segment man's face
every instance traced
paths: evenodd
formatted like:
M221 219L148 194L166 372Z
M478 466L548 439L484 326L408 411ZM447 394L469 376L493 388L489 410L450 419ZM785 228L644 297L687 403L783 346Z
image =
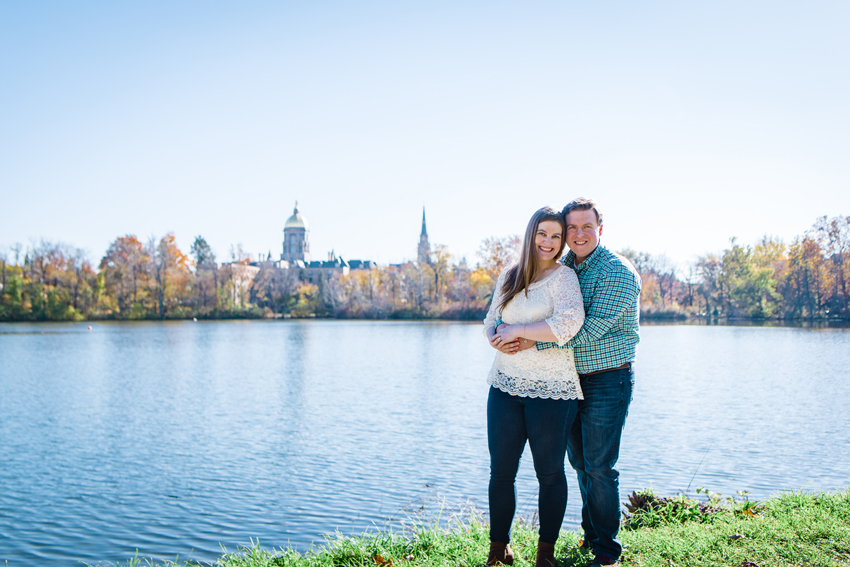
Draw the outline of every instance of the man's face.
M602 233L602 225L597 224L596 214L593 209L579 211L572 211L566 216L567 230L567 239L566 244L576 255L576 262L580 263L590 255L598 246L600 237Z

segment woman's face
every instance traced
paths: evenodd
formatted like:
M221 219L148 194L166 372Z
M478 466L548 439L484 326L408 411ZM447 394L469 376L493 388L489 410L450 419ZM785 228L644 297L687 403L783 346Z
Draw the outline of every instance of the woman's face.
M542 222L538 225L535 237L535 248L539 259L544 262L548 262L556 260L561 248L563 236L563 230L561 224L555 221L548 220Z

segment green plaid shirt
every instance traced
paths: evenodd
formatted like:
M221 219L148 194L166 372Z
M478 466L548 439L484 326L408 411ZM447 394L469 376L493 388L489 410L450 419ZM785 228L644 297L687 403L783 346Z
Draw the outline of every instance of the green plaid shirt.
M575 252L570 251L562 260L565 265L575 270L580 284L585 311L585 321L579 332L562 347L554 343L537 343L538 351L552 348L573 348L577 372L583 374L619 367L627 362L634 362L639 340L639 301L641 286L640 276L628 260L600 245L585 261L575 266Z

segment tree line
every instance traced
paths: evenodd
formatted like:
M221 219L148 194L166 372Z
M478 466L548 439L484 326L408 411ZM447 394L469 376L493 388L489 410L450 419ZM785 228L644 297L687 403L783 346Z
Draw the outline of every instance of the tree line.
M623 250L642 276L642 316L662 318L682 318L689 317L803 320L850 319L847 283L850 278L850 217L839 216L831 218L823 216L817 219L810 229L787 244L776 238L765 236L753 245L745 245L732 238L729 247L721 252L701 256L684 269L675 267L664 255L654 256L630 250Z
M143 242L133 235L115 238L97 265L92 264L81 249L42 240L25 247L18 244L0 253L0 321L56 321L212 318L310 317L428 319L483 319L499 272L514 260L520 239L516 236L486 238L481 244L475 266L453 256L445 245L435 245L429 263L408 263L351 271L348 275L320 277L311 283L301 269L282 270L261 264L258 273L247 275L253 259L239 247L231 247L229 262L220 264L204 237L197 236L187 254L180 250L172 233ZM704 255L682 269L665 257L627 249L619 251L633 262L642 279L641 307L643 318L849 319L847 281L850 275L850 217L818 218L811 228L788 244L767 236L753 245L742 245L734 238L722 253Z

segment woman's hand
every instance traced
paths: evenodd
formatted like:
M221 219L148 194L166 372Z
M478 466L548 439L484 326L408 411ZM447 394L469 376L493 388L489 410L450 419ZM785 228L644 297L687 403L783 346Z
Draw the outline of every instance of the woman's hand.
M529 325L509 325L504 323L495 328L495 333L491 338L491 344L499 350L508 354L513 354L536 346L536 340L524 338L530 332ZM504 350L495 344L505 345ZM501 339L500 343L497 339L497 338Z
M490 345L495 349L506 354L515 354L519 349L519 340L505 340L501 333L494 333L490 338Z
M526 326L518 323L517 325L501 325L495 336L501 337L503 342L511 342L516 341L522 337Z

